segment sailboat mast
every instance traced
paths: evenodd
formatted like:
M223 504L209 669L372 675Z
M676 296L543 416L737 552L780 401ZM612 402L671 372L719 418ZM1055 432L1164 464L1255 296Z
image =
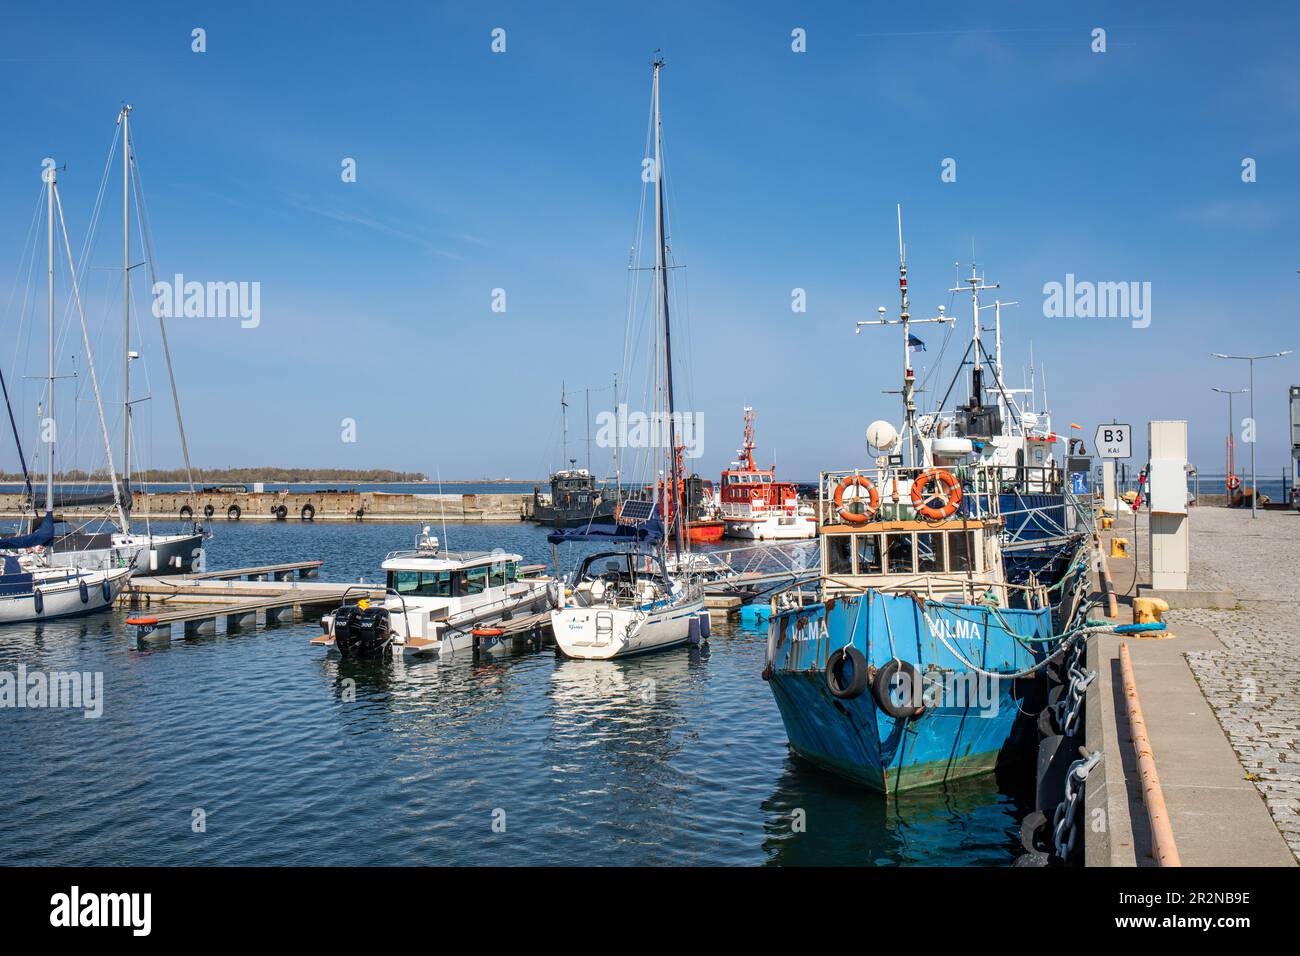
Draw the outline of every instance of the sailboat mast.
M129 222L130 147L129 130L130 105L123 105L120 114L122 129L123 161L122 168L122 190L123 204L122 208L123 272L123 348L122 371L123 437L123 476L128 485L131 473L131 416L130 393L130 334L129 243L130 239Z
M678 501L680 472L674 411L673 373L669 305L669 291L667 274L663 172L661 156L661 139L660 86L659 75L664 62L661 56L653 62L654 140L654 164L656 184L656 228L657 262L662 294L665 383L664 403L669 427L669 485L673 510L673 528L674 544L679 554L684 552L680 501Z
M47 513L53 510L53 490L55 437L54 424L54 221L54 203L53 192L56 173L54 165L50 165L44 172L47 188L47 383L45 423L41 426L46 438L47 479L45 504Z

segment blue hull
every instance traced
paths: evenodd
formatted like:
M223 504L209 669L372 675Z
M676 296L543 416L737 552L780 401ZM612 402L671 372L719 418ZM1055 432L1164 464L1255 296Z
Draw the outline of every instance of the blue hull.
M969 664L989 672L1008 674L1027 669L1042 660L1049 644L1025 644L1017 638L1047 638L1054 634L1052 609L995 609L981 606L928 602L897 594L868 593L778 613L771 622L769 640L773 651L770 683L794 751L817 765L881 792L891 793L991 771L1007 754L1024 710L1034 713L1036 706L1021 703L1042 684L1042 678L980 678ZM895 718L882 708L871 686L851 700L832 695L823 672L830 654L851 643L876 670L895 658L913 664L934 693L921 716Z

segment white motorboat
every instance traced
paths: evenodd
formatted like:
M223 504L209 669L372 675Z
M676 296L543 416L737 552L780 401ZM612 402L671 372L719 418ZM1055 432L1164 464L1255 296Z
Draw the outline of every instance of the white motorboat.
M415 549L390 553L380 566L386 575L386 597L383 602L367 601L344 605L322 618L322 634L311 641L347 656L384 656L390 651L404 655L447 655L451 653L508 649L513 640L502 625L531 614L540 614L552 607L558 587L553 579L540 575L541 566L526 566L519 554L500 552L443 552L438 539L425 528Z
M745 430L743 447L738 453L738 460L722 472L720 490L720 509L727 537L752 540L795 540L816 537L817 521L815 514L799 505L797 488L793 483L777 481L774 467L765 469L756 466L753 455L755 411L750 407L744 407Z

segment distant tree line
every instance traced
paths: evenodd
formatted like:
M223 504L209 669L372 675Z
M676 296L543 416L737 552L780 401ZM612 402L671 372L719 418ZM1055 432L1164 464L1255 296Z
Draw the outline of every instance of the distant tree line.
M294 483L347 482L370 483L410 483L426 481L428 476L417 472L407 472L384 469L327 469L267 467L195 469L193 475L195 484L273 482ZM132 473L134 483L173 483L186 481L186 473L183 469L154 469ZM63 482L107 482L109 477L106 469L91 471L75 469L56 474L56 480ZM8 482L23 481L22 473L0 472L0 480ZM33 482L43 481L43 476L32 475Z

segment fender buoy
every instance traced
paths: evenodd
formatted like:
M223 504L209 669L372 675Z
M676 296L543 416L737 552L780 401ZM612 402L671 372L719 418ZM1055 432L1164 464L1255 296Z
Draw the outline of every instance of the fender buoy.
M853 699L859 697L867 688L869 680L868 675L868 663L864 655L853 644L835 651L830 655L824 670L824 679L831 694L838 699Z
M239 521L242 514L242 511L238 505L232 505L228 509L227 514L228 520Z
M841 480L836 487L833 499L834 504L840 517L850 524L863 524L869 521L876 512L880 503L880 494L873 482L864 475L851 475ZM866 511L860 512L853 511L851 506L860 496L851 499L850 504L845 504L844 497L847 490L854 486L864 488L868 496Z
M113 599L111 584L107 577L101 583L101 593L106 604L111 604Z
M962 490L959 480L947 470L937 468L926 471L913 481L911 488L911 498L915 511L923 517L938 520L952 516L959 508L962 498ZM930 503L937 500L943 503L937 506ZM933 491L926 491L932 484L936 485Z
M209 503L204 508L204 514L206 518L210 518L215 514L215 509L213 505Z
M1233 491L1237 490L1241 484L1240 478L1236 475L1229 475L1226 482L1227 488Z
M81 603L86 604L89 602L89 590L85 580L82 579L78 581L79 595Z
M911 719L921 715L926 707L921 703L913 704L911 699L915 693L919 697L921 687L920 674L911 662L894 659L887 663L876 673L873 685L873 694L877 704L886 714L897 719ZM904 692L902 701L896 699L894 691L899 684L899 689Z
M34 610L39 615L44 613L44 603L43 594L40 589L35 589L33 592L33 598Z
M301 510L301 519L304 521L313 521L316 511L312 504L308 503L303 506Z
M188 505L180 507L179 516L180 520L188 522L192 520L193 516L192 508Z

